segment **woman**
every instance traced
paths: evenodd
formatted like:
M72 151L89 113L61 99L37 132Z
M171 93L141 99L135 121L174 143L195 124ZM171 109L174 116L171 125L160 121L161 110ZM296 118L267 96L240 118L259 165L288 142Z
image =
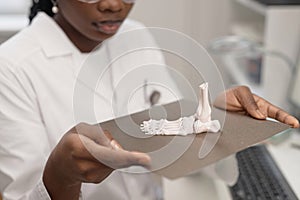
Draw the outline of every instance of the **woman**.
M76 75L87 53L97 50L107 53L106 48L111 44L103 42L116 33L132 8L134 1L130 0L42 0L38 1L34 0L30 16L33 20L30 26L19 33L0 47L0 99L2 107L0 113L0 135L1 139L0 148L0 189L4 199L78 199L81 193L86 199L157 199L157 191L147 174L125 174L113 170L134 165L148 166L151 161L146 154L121 150L117 142L113 140L109 134L102 133L97 127L83 123L74 126L73 91L76 80ZM252 94L247 87L237 87L226 92L226 109L238 112L245 112L258 119L269 117L277 119L294 127L298 127L299 123L295 118L261 98ZM104 120L112 117L107 109L108 105L100 98L100 113L104 115L100 120ZM220 107L225 108L223 93L214 103ZM93 123L84 117L75 120L85 122ZM86 148L92 149L94 157ZM38 10L44 11L37 14Z

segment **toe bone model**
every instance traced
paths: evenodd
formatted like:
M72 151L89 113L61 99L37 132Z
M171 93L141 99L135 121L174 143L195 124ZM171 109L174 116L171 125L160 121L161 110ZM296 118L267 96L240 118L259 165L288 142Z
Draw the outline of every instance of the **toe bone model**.
M204 83L199 86L200 93L199 91L199 102L198 107L195 114L191 116L187 117L182 117L178 119L173 121L169 121L165 119L155 120L151 119L143 122L140 126L141 130L146 134L151 135L184 135L201 133L206 132L218 132L220 129L220 124L218 120L211 120L211 108L209 103L208 90L208 83Z

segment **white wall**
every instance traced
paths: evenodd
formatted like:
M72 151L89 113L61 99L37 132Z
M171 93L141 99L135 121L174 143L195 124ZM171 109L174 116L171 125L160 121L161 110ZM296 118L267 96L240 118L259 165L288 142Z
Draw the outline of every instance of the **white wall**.
M135 5L131 13L131 17L138 20L142 22L147 26L151 26L158 27L168 28L187 33L189 32L189 29L187 21L189 21L190 17L188 9L187 0L138 0Z
M230 6L231 0L158 0L138 0L130 15L131 18L141 21L148 27L158 27L169 28L186 34L205 47L213 39L229 33L229 25L231 17L230 14L231 4ZM195 72L190 70L186 70L188 63L173 55L167 54L166 56L168 64L179 71L190 80L195 90L198 90L199 77L195 76ZM226 86L226 79L225 84Z
M10 1L4 0L0 0L0 14L27 14L29 11L29 7L31 4L31 0L8 0Z
M230 4L231 0L160 0L138 0L134 8L131 13L131 17L141 21L148 26L152 26L168 28L183 32L183 33L187 34L205 46L213 38L229 33L230 8L231 8Z

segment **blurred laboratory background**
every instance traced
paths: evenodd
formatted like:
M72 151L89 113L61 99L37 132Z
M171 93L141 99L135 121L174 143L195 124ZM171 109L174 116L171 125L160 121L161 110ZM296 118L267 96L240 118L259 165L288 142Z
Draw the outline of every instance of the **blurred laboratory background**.
M236 85L248 85L254 93L258 94L300 118L300 0L138 0L129 17L139 21L150 27L159 27L171 29L186 34L205 47L219 68L226 88ZM165 199L190 199L223 199L300 199L300 137L299 130L294 130L276 136L265 142L238 154L241 175L238 183L233 187L226 186L222 181L210 179L204 175L200 174L175 180L164 180L165 194ZM28 25L28 16L31 0L0 0L0 44ZM193 87L197 87L198 80L191 70L185 70L189 63L178 57L166 52L167 63L178 70L192 82ZM272 174L264 176L267 172ZM250 177L254 177L252 181Z

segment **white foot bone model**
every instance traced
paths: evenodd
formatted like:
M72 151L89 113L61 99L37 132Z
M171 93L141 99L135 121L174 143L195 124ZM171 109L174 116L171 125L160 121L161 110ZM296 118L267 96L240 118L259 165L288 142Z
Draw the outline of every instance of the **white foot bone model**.
M218 132L220 129L220 124L218 120L211 120L211 108L209 103L208 92L208 83L204 83L200 85L199 104L196 112L194 115L187 117L183 117L178 119L174 121L169 121L165 119L158 120L154 120L150 119L149 121L144 121L141 125L141 129L145 134L154 135L184 135L201 133L206 132Z

